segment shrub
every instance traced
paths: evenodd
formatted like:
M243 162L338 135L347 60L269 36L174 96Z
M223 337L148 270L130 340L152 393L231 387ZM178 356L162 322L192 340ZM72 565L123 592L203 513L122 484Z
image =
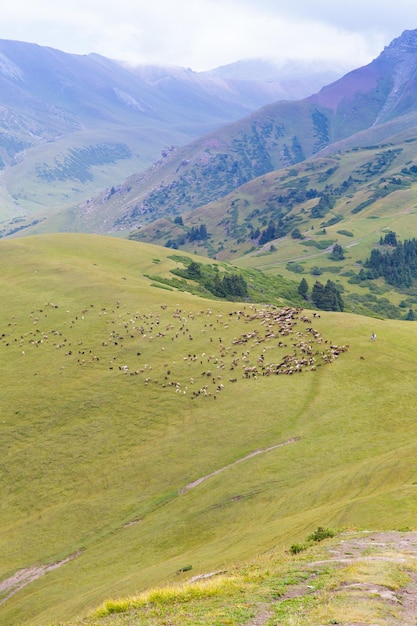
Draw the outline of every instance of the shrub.
M294 239L303 239L304 237L300 231L299 228L294 228L291 233L291 237Z
M307 540L310 541L319 542L327 538L335 537L334 536L335 532L330 529L326 529L320 526L312 533L312 534L307 537Z
M314 542L320 542L325 539L334 537L335 533L333 530L319 526L316 530L307 537L305 543L298 543L292 544L289 551L293 556L305 550Z
M290 553L294 555L306 550L307 547L306 544L292 544L290 548Z

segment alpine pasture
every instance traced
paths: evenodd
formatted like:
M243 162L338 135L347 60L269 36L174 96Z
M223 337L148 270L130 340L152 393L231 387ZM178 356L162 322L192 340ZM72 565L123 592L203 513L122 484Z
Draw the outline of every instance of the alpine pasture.
M281 307L260 303L209 300L152 282L146 275L166 276L176 265L165 248L92 235L49 235L0 242L0 334L1 408L0 623L9 625L67 623L89 613L108 598L124 597L155 586L182 581L207 572L222 571L272 549L281 554L317 527L389 529L413 525L417 508L415 492L417 477L415 387L417 332L414 323L298 309L288 301Z

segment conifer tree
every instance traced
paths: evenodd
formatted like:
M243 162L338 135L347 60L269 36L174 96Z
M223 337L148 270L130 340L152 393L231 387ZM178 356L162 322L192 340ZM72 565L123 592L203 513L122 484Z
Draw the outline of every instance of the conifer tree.
M298 291L299 295L306 299L309 288L308 284L305 278L303 277L300 282L299 286L298 287Z

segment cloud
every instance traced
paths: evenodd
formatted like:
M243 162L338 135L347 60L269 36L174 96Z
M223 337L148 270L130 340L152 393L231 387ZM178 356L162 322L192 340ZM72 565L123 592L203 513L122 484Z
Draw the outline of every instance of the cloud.
M257 0L256 9L271 15L285 16L294 20L319 21L335 28L352 32L367 33L374 31L384 33L390 32L392 38L398 35L406 28L412 29L417 26L414 0L399 0L394 3L390 0L350 0L344 3L333 0L293 0L289 2L283 2L279 0ZM252 0L240 0L240 4L247 6L253 6Z
M412 28L415 11L415 0L399 0L395 3L382 0L349 0L349 4L326 0L294 0L290 2L277 0L206 0L154 0L147 3L136 0L121 0L109 4L101 0L75 0L63 2L59 0L38 0L37 4L27 0L16 0L2 8L0 37L33 42L80 54L95 52L108 57L138 63L169 64L190 67L196 70L208 69L244 58L259 57L282 59L318 59L327 60L353 68L368 62L406 28Z

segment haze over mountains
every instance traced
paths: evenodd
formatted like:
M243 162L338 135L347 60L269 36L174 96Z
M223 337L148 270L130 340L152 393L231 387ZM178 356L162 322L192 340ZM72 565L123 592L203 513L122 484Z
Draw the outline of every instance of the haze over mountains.
M129 231L165 215L166 209L173 214L184 213L223 196L234 188L270 171L294 164L321 152L341 149L340 140L351 146L378 142L413 124L403 116L415 112L414 87L417 48L415 31L405 31L372 62L317 90L330 75L331 69L292 63L279 67L270 61L244 61L199 74L183 68L143 67L131 68L97 55L77 56L30 44L0 41L3 118L0 139L1 178L0 183L1 214L5 220L1 234L20 232L36 223L28 232L43 230L74 230L106 232ZM88 210L74 208L88 197ZM155 201L155 193L165 197L163 207ZM104 193L93 200L94 194L104 189ZM123 182L129 173L133 177Z
M111 230L111 218L115 230L123 228L127 231L139 223L143 225L158 218L187 212L223 196L243 184L259 176L280 168L291 166L315 155L332 153L349 146L364 146L390 140L396 133L414 126L417 104L414 97L417 66L417 31L408 31L393 41L372 63L349 73L338 80L324 87L317 93L295 102L281 101L266 106L247 117L217 130L178 150L163 162L117 187L114 195L103 194L88 204L88 210L78 212L77 228L103 232Z
M278 69L268 65L268 79L245 78L244 70L238 79L209 74L200 74L181 68L141 67L133 68L95 54L83 56L67 54L58 50L20 42L1 40L0 45L0 164L1 170L0 193L0 217L7 218L70 206L112 184L120 183L127 175L144 169L159 157L164 146L181 145L225 123L239 118L267 103L277 99L299 97L300 89L306 96L311 88L325 84L334 73L316 68L308 85L303 86L303 78L280 82Z

